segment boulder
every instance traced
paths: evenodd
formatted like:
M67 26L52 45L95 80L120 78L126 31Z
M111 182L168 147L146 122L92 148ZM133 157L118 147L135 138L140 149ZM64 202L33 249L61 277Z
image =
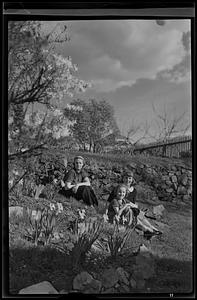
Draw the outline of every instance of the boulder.
M183 174L185 175L182 175L180 181L182 185L186 186L188 181L188 179L187 175Z
M137 289L141 290L145 288L145 282L146 284L145 280L141 279L142 280L138 280L137 283Z
M75 277L73 281L73 289L76 290L83 291L86 287L86 286L90 284L93 279L93 278L88 272L84 271L82 272Z
M172 184L173 183L169 180L167 180L165 181L166 185L171 186Z
M14 214L18 217L23 217L24 210L23 207L19 206L10 206L9 209L9 217L13 214Z
M130 285L132 289L135 289L137 286L136 280L132 277L130 279Z
M130 291L130 287L128 285L122 284L119 288L119 292L122 293L129 293Z
M181 174L181 171L177 171L176 174L178 176L182 175Z
M173 188L170 188L166 189L166 192L171 193L174 191Z
M126 284L124 285L129 285L129 274L121 267L120 267L116 269L116 271L119 277L119 282Z
M188 195L184 195L183 197L183 201L187 201L191 199L192 198Z
M118 281L119 280L119 276L115 269L113 268L108 268L110 269L105 269L102 275L102 283L105 288L110 288L114 286Z
M116 289L113 287L111 288L109 288L103 291L101 292L105 294L110 294L117 293Z
M176 175L172 175L171 177L171 181L174 183L177 183L177 176Z
M100 281L93 279L89 284L85 286L84 293L87 293L96 294L100 293L102 287L102 283Z
M57 290L52 286L50 282L46 281L45 281L38 283L25 288L19 291L19 294L59 294Z
M154 206L153 208L153 212L156 217L161 217L163 213L163 212L165 209L163 205L161 204L162 205Z
M185 187L183 186L179 186L177 190L177 194L179 195L183 195L187 194L187 191Z
M174 182L173 185L174 190L177 190L178 187L177 183Z
M99 281L94 279L88 272L84 271L83 271L74 278L73 283L73 289L85 293L94 293L96 294L100 292L102 287L102 283Z

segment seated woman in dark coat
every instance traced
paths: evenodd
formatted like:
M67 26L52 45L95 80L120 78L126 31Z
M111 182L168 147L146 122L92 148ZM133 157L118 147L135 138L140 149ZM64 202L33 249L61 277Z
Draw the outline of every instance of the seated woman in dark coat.
M69 197L73 197L78 200L83 200L85 204L86 204L90 206L98 206L98 201L93 189L92 189L90 181L86 172L83 168L84 166L84 158L81 156L76 156L74 159L74 167L70 170L68 172L65 176L64 180L61 182L62 188L63 189L59 192L62 194L66 197L69 198Z

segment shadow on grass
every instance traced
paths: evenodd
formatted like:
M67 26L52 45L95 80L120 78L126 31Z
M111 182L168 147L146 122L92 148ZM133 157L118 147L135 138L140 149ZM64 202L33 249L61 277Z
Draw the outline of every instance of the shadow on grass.
M79 271L77 273L73 271L71 264L71 260L69 256L49 247L31 247L24 249L18 247L10 250L9 278L10 292L12 294L18 294L19 290L42 281L49 281L59 292L63 289L67 291L72 291L72 283L74 278ZM193 282L192 261L180 261L173 259L166 259L155 257L155 276L152 278L146 281L146 293L162 293L168 294L172 293L176 294L191 293L193 289ZM121 259L121 265L124 269L124 261L123 263L124 256ZM128 264L128 256L125 256L125 265ZM87 266L86 270L90 271L91 268ZM111 261L111 265L115 264Z
M26 287L37 283L41 281L48 281L59 291L62 289L68 290L68 291L72 289L72 282L73 278L76 274L72 269L70 256L63 253L54 248L41 246L37 247L29 246L31 247L25 248L15 247L9 251L10 256L9 259L9 292L12 294L17 294L19 290Z
M154 278L147 280L147 287L149 287L151 293L163 293L176 294L176 293L180 294L184 293L188 294L193 293L194 286L193 279L193 270L192 261L181 261L174 259L163 258L155 257L155 264L156 270Z

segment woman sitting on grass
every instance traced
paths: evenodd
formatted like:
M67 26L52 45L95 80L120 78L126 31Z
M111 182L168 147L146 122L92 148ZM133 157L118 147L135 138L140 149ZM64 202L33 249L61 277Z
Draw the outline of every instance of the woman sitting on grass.
M77 200L82 200L85 204L93 207L94 205L98 206L98 201L93 189L92 189L90 181L86 172L83 168L84 166L84 158L81 156L76 156L74 159L74 167L70 170L68 172L65 176L64 180L61 182L62 190L59 192L63 195L68 198L72 197L76 199Z
M133 220L133 216L134 216L130 206L130 204L129 202L125 197L127 193L127 187L123 184L117 185L115 197L113 199L110 203L108 207L107 214L109 223L114 224L119 224L124 225L125 222L130 225L132 224Z
M132 171L128 171L123 173L122 180L123 184L127 187L126 192L125 198L130 205L128 206L133 210L134 216L138 217L137 218L137 222L136 229L144 232L144 236L147 237L151 237L152 235L156 235L161 234L161 232L149 222L145 216L145 212L141 210L139 210L138 205L134 202L136 202L137 191L135 187L134 172ZM116 196L115 196L117 192L117 188L114 188L109 196L108 201L109 202L111 203Z

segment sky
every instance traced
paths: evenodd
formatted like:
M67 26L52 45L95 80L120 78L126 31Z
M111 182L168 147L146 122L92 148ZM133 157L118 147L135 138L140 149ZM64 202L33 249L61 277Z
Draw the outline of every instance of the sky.
M164 24L160 25L154 20L128 20L86 20L64 21L45 21L45 30L51 30L57 23L66 25L70 40L62 45L58 46L57 51L62 55L66 57L71 56L74 64L77 64L78 70L77 76L81 79L91 82L92 86L84 93L78 94L74 97L86 100L93 98L99 101L104 99L110 103L114 108L115 115L117 122L122 134L126 134L129 128L135 125L147 123L154 127L156 114L153 110L153 104L158 113L165 111L173 118L185 112L185 122L191 122L191 63L190 34L190 20L186 19L165 20ZM64 104L70 103L72 99L68 97L64 99Z

